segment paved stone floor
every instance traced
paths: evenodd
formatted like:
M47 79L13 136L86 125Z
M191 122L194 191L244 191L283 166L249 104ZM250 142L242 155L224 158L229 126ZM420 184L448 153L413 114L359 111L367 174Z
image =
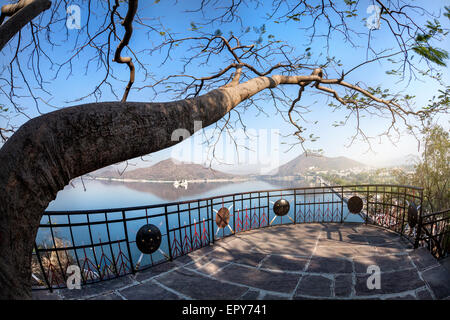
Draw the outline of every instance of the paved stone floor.
M203 248L185 256L138 273L109 281L84 286L81 290L58 290L53 293L34 292L34 299L223 299L248 299L252 300L277 299L450 299L450 273L430 255L425 248L414 250L407 242L396 234L377 227L346 223L348 224L303 224L271 227L247 232L218 241L213 245ZM366 269L371 265L377 265L380 269L380 289L368 289L367 280L369 276Z

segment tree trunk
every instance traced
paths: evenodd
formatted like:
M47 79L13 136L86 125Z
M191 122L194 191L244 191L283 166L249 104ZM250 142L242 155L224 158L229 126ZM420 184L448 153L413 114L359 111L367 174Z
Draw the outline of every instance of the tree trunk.
M217 89L197 98L164 103L120 102L93 103L66 108L37 117L24 124L0 149L0 299L27 299L31 297L31 260L33 247L38 227L43 213L51 201L55 199L57 192L63 189L72 179L106 166L164 149L179 142L170 140L174 130L182 128L194 133L194 121L202 121L203 128L216 122L242 101L262 90L282 83L295 84L301 81L320 80L315 76L299 76L293 77L275 76L256 78L235 86Z
M31 21L42 12L48 9L51 5L51 1L47 0L22 0L15 4L8 4L1 7L0 22L0 52L3 48L15 34L21 30L25 25ZM12 17L7 20L4 24L3 21L7 15Z

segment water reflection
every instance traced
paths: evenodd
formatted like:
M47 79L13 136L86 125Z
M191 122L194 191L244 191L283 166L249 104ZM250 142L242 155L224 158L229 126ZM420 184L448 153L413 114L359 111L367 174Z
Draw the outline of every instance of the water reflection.
M164 202L175 201L182 199L194 199L215 196L220 196L224 192L218 193L219 190L223 191L230 190L225 193L232 193L252 191L264 189L301 187L310 186L301 181L286 181L264 180L249 180L251 181L229 182L188 183L187 188L175 188L172 183L156 183L134 182L100 181L103 185L114 188L124 186L129 189L150 194L160 199Z
M224 186L230 185L232 183L190 183L187 188L175 188L172 183L156 183L134 182L101 181L102 184L112 187L123 186L136 191L149 193L164 201L175 201L181 198L201 198L203 194L210 192Z
M116 181L94 180L84 180L84 187L80 180L76 180L59 192L55 200L51 202L47 210L80 210L112 208L153 205L168 202L181 201L211 197L242 192L311 186L301 179L289 181L281 181L265 179L240 181L197 183L189 183L187 189L183 188L175 188L172 183L125 182Z
M290 181L285 181L257 179L253 180L234 182L230 181L201 183L189 183L187 188L177 188L171 183L156 183L134 182L100 181L103 184L110 187L125 186L130 189L141 192L145 192L157 197L163 201L172 201L201 198L215 196L219 196L228 193L234 193L270 189L274 189L300 187L311 186L310 184L306 184L304 180Z

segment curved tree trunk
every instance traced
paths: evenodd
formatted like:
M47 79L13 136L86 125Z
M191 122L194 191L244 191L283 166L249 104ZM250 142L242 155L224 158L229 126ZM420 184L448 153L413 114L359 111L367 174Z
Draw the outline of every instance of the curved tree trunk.
M31 297L31 257L38 226L44 211L57 194L72 179L106 166L164 149L178 143L170 140L174 130L182 128L194 133L194 121L201 121L204 127L216 122L242 101L262 90L282 83L297 84L301 81L321 80L316 75L309 76L285 76L259 77L231 87L217 89L197 98L164 103L120 102L93 103L66 108L37 117L24 124L0 149L0 299L18 299Z
M15 34L17 34L26 24L32 20L42 12L48 9L51 5L51 1L47 0L21 0L14 4L8 4L1 7L0 20L0 52L3 48ZM4 23L3 22L7 15L12 17Z

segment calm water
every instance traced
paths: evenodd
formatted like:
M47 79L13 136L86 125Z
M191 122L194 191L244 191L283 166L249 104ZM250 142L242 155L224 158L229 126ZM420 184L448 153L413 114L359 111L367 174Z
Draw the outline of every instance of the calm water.
M296 182L292 181L283 182L279 184L271 183L264 181L251 181L232 183L222 182L200 183L193 183L189 184L187 189L181 188L176 188L170 183L134 183L114 182L95 180L84 180L86 192L80 180L76 180L73 184L75 186L67 186L57 194L57 198L51 202L47 210L57 211L70 210L79 210L112 208L142 206L209 197L233 193L272 189L299 187L305 186L303 181Z
M143 206L210 197L242 192L298 187L306 186L304 181L251 181L232 183L190 183L187 189L174 187L171 183L164 184L158 183L131 183L84 180L85 190L80 180L77 180L58 193L57 198L49 205L48 210L58 211L118 208L123 207ZM151 216L165 212L163 208L147 210L126 211L126 218L138 217L142 219L127 222L129 240L133 242L137 232L142 225L150 223L159 227L163 236L160 250L151 255L145 255L141 265L145 265L164 259L164 254L169 253L166 221L164 216L158 217ZM109 242L106 223L91 225L91 230L86 226L76 226L72 228L73 240L69 228L65 227L52 228L55 236L68 242L68 247L72 244L79 246L91 243L100 243ZM208 211L204 208L199 210L191 210L191 214L187 211L179 215L175 213L168 215L168 229L179 228L183 229L170 232L170 239L171 243L175 236L180 241L187 235L191 237L194 232L204 226L186 227L195 222L206 220L208 216ZM305 196L297 200L306 204L298 207L305 214L318 211L325 212L327 205L320 205L308 204L320 201L340 201L336 195ZM239 200L231 211L230 226L235 226L238 208L242 219L247 212L245 208L255 208L258 204ZM125 239L124 226L122 222L108 223L111 241ZM37 237L37 243L52 247L50 228L40 228ZM215 234L218 238L231 234L229 228L221 229L217 232L217 225L206 224L208 235ZM110 256L112 251L116 257L120 249L118 245L111 247L106 245L95 248L97 259L105 249L106 255ZM77 253L81 258L85 255L95 261L92 249L80 250L68 252L73 256ZM70 216L70 223L87 222L87 214ZM343 214L345 221L361 221L359 216L349 215L345 204ZM51 223L68 223L68 215L61 216L51 216ZM135 244L130 243L134 265L141 255ZM89 222L105 221L105 214L89 214ZM122 212L118 211L107 214L107 220L122 219ZM292 204L288 215L294 218L293 196L282 196ZM284 220L277 217L273 224L291 223L285 215ZM329 213L340 209L340 204L328 205ZM261 209L248 213L250 217L262 213ZM49 224L48 217L44 216L41 224ZM279 194L269 199L272 203L279 199ZM268 212L269 222L275 217L273 212ZM168 207L169 212L178 210L176 206ZM179 209L187 209L188 205L182 205ZM214 208L217 210L222 206L218 203Z

